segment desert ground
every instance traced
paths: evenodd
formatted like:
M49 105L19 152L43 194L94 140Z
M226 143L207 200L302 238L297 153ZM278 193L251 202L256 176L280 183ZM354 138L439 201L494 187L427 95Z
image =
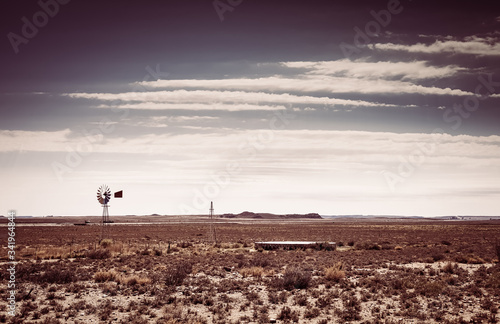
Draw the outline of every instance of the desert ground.
M5 243L1 255L0 322L11 323L432 323L498 323L500 302L500 221L376 220L271 220L217 219L215 224L216 242L210 239L210 225L206 217L126 218L107 226L104 235L97 219L84 226L73 224L84 220L54 218L19 220L16 225L16 316L9 316L7 300L10 291L5 283L9 281L7 248ZM337 242L335 248L283 250L264 250L255 246L256 241L285 241ZM7 224L3 221L0 237L6 242Z

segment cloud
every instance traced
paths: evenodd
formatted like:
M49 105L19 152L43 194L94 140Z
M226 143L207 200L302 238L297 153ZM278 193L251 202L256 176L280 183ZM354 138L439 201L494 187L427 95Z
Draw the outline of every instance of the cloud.
M469 36L462 41L449 39L443 40L437 40L431 44L418 43L413 45L406 45L389 43L381 44L383 43L374 44L373 48L377 50L390 51L388 50L397 51L401 51L413 53L439 53L462 54L485 56L500 56L500 43L498 38L492 37L487 37Z
M148 103L164 103L170 105L165 105L163 109L182 109L182 104L190 104L189 107L193 108L193 103L201 103L206 106L208 102L214 108L218 106L219 109L234 110L237 108L247 111L249 107L240 104L257 104L266 103L289 104L339 105L341 106L396 107L395 105L359 100L350 100L325 97L301 96L286 93L282 94L259 92L231 91L197 90L192 91L182 90L174 90L172 91L156 91L113 93L69 93L63 95L75 98L95 99L105 101L120 101L137 102L143 104L140 106L134 106L138 109L151 109ZM164 79L151 84L163 84ZM155 105L153 109L158 109L162 105ZM193 86L197 80L191 80ZM232 107L228 103L238 105ZM227 85L221 87L226 89ZM223 107L220 103L224 103Z
M354 131L314 130L296 130L256 129L250 130L215 127L200 127L198 132L174 135L168 133L118 136L110 137L105 135L103 140L91 141L82 134L75 133L68 129L54 132L36 131L0 131L0 152L18 151L21 146L24 151L41 152L64 152L92 141L94 153L118 153L139 154L151 152L162 153L177 151L187 155L199 156L225 154L229 148L234 148L233 152L235 156L240 156L244 150L239 149L242 143L260 142L255 145L255 151L268 151L267 156L272 156L274 160L289 161L293 164L302 164L313 159L325 161L325 165L334 161L352 162L358 164L383 163L391 161L399 162L395 155L408 154L421 146L435 146L435 153L429 154L429 158L444 159L440 162L449 163L453 161L465 168L474 166L464 164L464 158L477 161L486 160L500 162L500 136L479 136L439 134ZM213 117L202 116L182 117L174 117L173 122L182 122L187 119L202 120L212 120ZM192 146L197 150L186 150Z
M353 61L345 59L334 61L325 61L313 62L309 61L283 62L282 65L292 68L304 68L310 70L305 74L320 75L333 75L349 77L349 78L388 79L397 77L403 80L416 80L451 77L467 69L454 65L449 65L441 67L430 66L427 61L397 62L383 61L373 62L359 61L361 60Z
M155 102L139 102L141 103L115 104L112 105L108 104L102 104L94 107L97 108L103 108L110 109L108 108L125 109L150 110L182 110L205 111L219 110L222 111L261 111L259 110L270 111L283 110L287 108L285 105L247 104L221 103L205 104L207 103L177 103Z
M21 147L23 151L36 151L47 152L64 151L66 144L71 133L69 129L51 132L49 131L42 131L0 130L0 152L17 152Z
M132 86L148 90L159 89L183 89L229 91L289 93L294 95L306 93L325 92L336 94L397 94L448 95L460 96L471 95L471 93L460 89L442 88L422 85L418 82L433 79L441 79L454 77L468 69L456 65L434 66L427 61L396 62L386 61L369 62L362 60L353 61L345 59L333 61L294 61L282 62L278 64L286 69L282 75L277 75L252 78L198 79L187 79L144 81L133 83ZM363 103L359 105L372 106Z
M379 79L374 79L350 77L335 77L324 75L305 75L297 78L271 77L251 79L228 79L206 80L194 80L190 79L180 80L161 80L146 82L140 82L140 84L146 87L163 89L168 88L200 88L205 89L258 91L317 92L323 92L351 94L398 94L449 95L461 96L472 95L473 93L458 89L431 87L427 87L410 82ZM380 104L371 103L367 106L380 106Z

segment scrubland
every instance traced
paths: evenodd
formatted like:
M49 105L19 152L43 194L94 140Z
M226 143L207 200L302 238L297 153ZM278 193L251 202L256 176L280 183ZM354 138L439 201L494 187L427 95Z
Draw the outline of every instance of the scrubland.
M12 317L6 314L8 290L5 284L0 287L0 322L21 323L294 323L498 323L500 301L500 243L500 223L496 222L357 222L310 221L306 222L277 222L217 223L217 242L208 242L209 225L200 224L110 225L108 238L100 241L100 226L33 226L26 224L17 228L16 253L17 315ZM259 250L254 247L254 241L291 240L337 242L335 250ZM5 283L8 275L4 267L0 279ZM4 250L1 262L6 265L8 254Z

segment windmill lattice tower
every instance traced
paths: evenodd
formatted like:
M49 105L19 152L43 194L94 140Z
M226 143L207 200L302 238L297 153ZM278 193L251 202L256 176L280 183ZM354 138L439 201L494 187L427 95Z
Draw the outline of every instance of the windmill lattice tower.
M109 216L108 203L110 200L111 196L111 192L110 188L106 185L101 185L103 186L100 186L97 192L97 199L102 206L103 207L103 211L101 223L101 241L109 237L109 222L110 224Z
M213 202L211 202L209 213L210 222L209 235L209 241L212 243L216 243L217 241L216 233L216 229L214 221L215 215L214 217L214 213Z

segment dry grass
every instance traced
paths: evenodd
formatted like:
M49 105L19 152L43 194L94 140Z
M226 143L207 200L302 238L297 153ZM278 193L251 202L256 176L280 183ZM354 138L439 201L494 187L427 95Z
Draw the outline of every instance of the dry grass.
M93 278L95 282L99 283L103 282L112 281L116 281L119 276L121 275L114 270L110 270L108 271L100 271L94 274Z
M239 273L244 277L254 277L259 278L263 276L264 272L264 268L255 266L251 267L240 268Z
M96 283L109 282L111 281L129 286L133 286L138 285L142 286L146 285L151 284L152 280L147 277L136 275L132 275L128 276L119 273L115 270L111 270L107 271L100 271L94 274L93 278Z
M102 239L100 242L100 246L104 248L107 248L113 244L113 240L111 239Z
M344 270L343 271L344 267L342 263L343 262L337 262L334 266L326 268L324 271L324 275L327 280L331 281L338 282L346 277L346 274Z
M122 276L120 279L120 283L124 284L128 286L133 286L138 285L142 286L151 284L152 280L149 278L141 276L136 275L133 275L129 276Z

